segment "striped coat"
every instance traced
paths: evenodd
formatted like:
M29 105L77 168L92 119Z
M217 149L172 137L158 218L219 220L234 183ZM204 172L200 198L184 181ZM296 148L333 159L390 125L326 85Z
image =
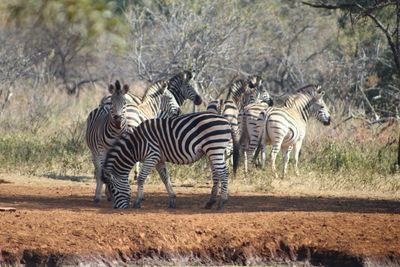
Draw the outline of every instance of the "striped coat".
M131 191L128 181L128 175L135 162L143 162L137 183L137 196L134 206L139 209L144 196L143 186L146 178L152 169L156 168L167 189L169 200L169 207L174 209L176 196L173 190L166 168L166 162L178 164L189 164L199 160L204 154L208 157L211 164L213 176L213 185L210 199L207 203L206 208L210 208L215 203L219 184L221 182L221 196L218 208L222 209L228 197L228 173L224 159L224 152L232 133L228 121L221 116L207 112L192 113L172 118L147 120L116 142L108 152L103 167L102 178L112 193L113 208L128 208L130 204ZM239 149L235 148L234 158L237 159ZM237 163L235 160L234 171L236 171Z
M128 93L129 89L128 85L121 86L118 80L114 84L109 86L109 90L111 94L110 103L105 105L100 106L90 112L87 119L86 128L85 141L91 152L92 156L92 161L94 165L94 174L96 181L96 191L94 201L96 202L100 201L101 195L102 183L100 176L101 167L106 153L110 146L114 143L115 139L122 135L124 132L128 131L125 114L126 110L126 100L125 95Z
M259 144L263 145L268 144L272 144L271 155L271 165L273 173L277 177L275 162L278 153L282 148L283 158L283 177L287 172L287 167L291 150L293 149L294 153L294 164L296 176L299 174L298 165L299 154L306 131L307 122L310 117L314 117L325 125L330 125L330 117L329 110L323 99L325 92L321 91L320 86L309 85L300 89L286 101L285 106L281 108L274 107L267 110L259 115L265 118L262 120L257 120L258 126L263 129L259 139ZM255 154L255 158L259 151L260 145Z

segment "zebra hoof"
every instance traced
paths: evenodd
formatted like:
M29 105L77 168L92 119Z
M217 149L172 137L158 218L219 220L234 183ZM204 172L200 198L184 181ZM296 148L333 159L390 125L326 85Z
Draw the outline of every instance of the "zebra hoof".
M218 205L217 210L222 211L224 210L224 205L226 202L226 200L223 200L219 202Z
M177 208L176 207L176 204L175 199L171 199L170 201L169 199L169 203L168 208L173 209Z
M96 204L100 202L100 199L98 198L94 198L93 202L94 200L94 204L95 202Z
M208 201L205 207L205 209L211 209L212 207L216 202L215 200L212 200Z
M134 206L135 209L140 209L141 207L141 203L135 203Z

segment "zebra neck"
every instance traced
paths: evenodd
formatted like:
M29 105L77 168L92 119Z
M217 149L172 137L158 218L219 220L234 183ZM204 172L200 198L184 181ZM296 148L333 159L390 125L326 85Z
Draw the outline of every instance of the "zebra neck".
M148 105L144 105L140 107L140 111L143 113L146 118L154 118L157 114L159 108L159 104L158 101L153 101L150 105L150 102Z
M106 129L108 129L108 133L109 132L114 136L118 136L123 132L126 130L126 123L124 122L123 121L121 127L117 127L117 126L112 118L109 118L106 122Z
M186 98L184 96L180 91L175 89L175 87L172 87L170 90L170 91L175 99L175 100L179 106L183 106L182 105Z
M228 93L227 100L233 100L237 106L239 106L242 98L242 96L245 90L244 91L244 86L242 82L235 82L231 87Z
M308 101L299 105L297 105L295 104L297 110L301 115L306 124L308 120L310 115L310 109L312 104L312 100L308 100Z

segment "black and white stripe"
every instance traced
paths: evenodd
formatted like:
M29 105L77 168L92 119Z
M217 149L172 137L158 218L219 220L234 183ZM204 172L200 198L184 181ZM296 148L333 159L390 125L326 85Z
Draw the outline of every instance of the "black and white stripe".
M263 81L260 76L255 75L253 76L249 76L247 80L238 80L232 83L227 96L227 100L220 99L210 102L207 107L207 111L213 112L217 114L220 114L227 118L231 124L235 139L228 146L226 155L228 156L232 154L233 142L239 142L241 134L241 121L240 114L246 106L255 103L266 103L271 106L273 102L267 90L262 85Z
M117 138L128 130L125 113L126 111L126 100L125 96L130 88L126 85L122 86L118 80L114 84L109 86L109 91L111 94L110 103L98 107L91 111L87 119L85 139L88 146L92 154L92 160L95 169L94 173L96 181L96 189L94 201L97 202L101 200L101 191L103 183L102 183L100 175L101 167L107 151Z
M279 108L275 107L268 109L259 116L265 116L265 120L257 120L258 127L262 127L262 133L259 137L259 144L263 145L268 144L272 144L271 155L271 162L273 174L277 177L275 162L278 153L282 148L283 158L283 176L285 176L291 150L294 149L294 164L296 176L299 174L298 167L298 162L299 154L306 131L306 126L310 116L314 117L325 125L330 125L330 117L329 110L323 99L325 92L321 91L320 86L308 85L296 91L294 95L290 96L286 102L285 107ZM256 157L260 149L259 145L255 154Z
M147 120L117 141L108 152L103 167L102 178L112 194L113 208L126 208L130 207L131 190L128 181L128 175L135 163L139 161L143 163L138 179L137 196L134 206L139 209L144 196L143 187L146 178L153 168L157 170L166 187L169 197L169 207L174 209L176 196L173 190L166 168L166 162L181 164L190 164L200 159L203 155L207 155L211 164L213 176L213 185L210 199L207 203L206 208L210 208L216 201L219 182L221 182L221 196L218 208L222 209L228 198L228 173L224 158L224 152L232 134L229 122L224 117L207 112L192 113L172 118ZM237 159L239 149L235 148L234 158ZM234 172L236 171L237 161L235 161Z
M241 134L239 143L244 156L244 168L246 174L248 171L248 155L252 156L259 142L259 138L263 130L262 123L264 120L265 115L271 107L266 102L254 103L246 106L239 115L239 120L240 130ZM265 145L262 145L261 161L260 165L264 168L265 162Z
M202 99L197 90L198 85L193 79L193 74L189 71L184 71L169 79L168 84L168 90L171 92L179 106L182 106L185 100L188 99L192 101L195 105L199 105L202 103Z

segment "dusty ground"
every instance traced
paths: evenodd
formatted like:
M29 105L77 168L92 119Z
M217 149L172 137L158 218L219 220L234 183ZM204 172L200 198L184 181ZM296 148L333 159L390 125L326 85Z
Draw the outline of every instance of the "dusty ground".
M164 188L145 185L145 199L140 210L113 210L110 203L104 200L99 204L92 203L93 181L79 182L63 181L58 179L15 176L0 174L0 207L16 207L16 212L0 212L0 263L27 263L56 265L85 263L90 264L254 264L294 262L316 265L337 266L358 266L373 263L377 265L400 265L400 200L389 197L385 199L308 195L287 196L282 194L232 193L224 212L203 209L209 195L209 188L193 188L175 187L178 194L176 211L167 209L167 197Z

